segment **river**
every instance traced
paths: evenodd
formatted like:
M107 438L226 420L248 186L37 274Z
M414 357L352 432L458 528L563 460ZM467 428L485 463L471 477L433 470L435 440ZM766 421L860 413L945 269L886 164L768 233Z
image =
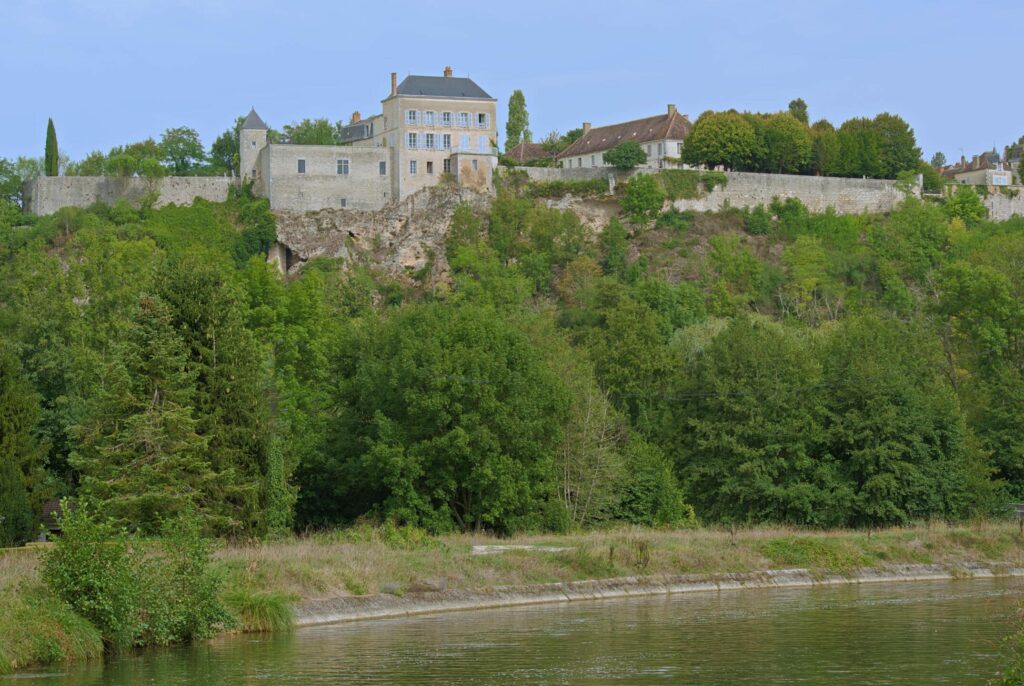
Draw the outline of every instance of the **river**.
M108 659L106 663L28 672L0 678L0 684L85 685L388 684L454 683L459 684L832 684L985 684L1000 666L1003 637L1013 629L1024 586L1021 580L967 580L873 584L797 589L767 589L673 595L473 611L302 628L289 635L250 635L226 637L198 646L160 650Z

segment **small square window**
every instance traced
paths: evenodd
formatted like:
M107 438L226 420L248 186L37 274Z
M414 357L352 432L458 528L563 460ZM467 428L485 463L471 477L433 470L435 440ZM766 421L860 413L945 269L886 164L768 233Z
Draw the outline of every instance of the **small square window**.
M433 161L427 161L426 166L426 172L429 176L433 174Z
M254 149L256 146L257 145L255 140L251 141L251 145Z
M417 160L409 160L409 175L417 175Z
M379 164L379 175L384 176L387 174L387 165L386 161L380 161Z
M478 169L478 160L474 159L472 161L471 159L471 164L473 171L477 171Z
M347 206L347 199L345 198L341 198L340 201L340 207L342 208L346 208Z
M306 159L297 159L297 173L302 174L306 173Z
M337 174L342 175L349 175L349 159L338 159L337 162Z

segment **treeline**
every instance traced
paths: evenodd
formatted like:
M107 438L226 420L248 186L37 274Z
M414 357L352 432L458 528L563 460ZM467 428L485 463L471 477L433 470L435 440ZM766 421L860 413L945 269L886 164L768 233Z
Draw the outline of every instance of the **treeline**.
M942 207L910 198L889 216L812 215L795 199L752 211L702 215L669 210L640 226L612 220L597 235L572 212L553 209L505 188L483 214L461 205L452 220L446 250L450 278L434 281L428 268L398 281L328 258L309 261L298 278L282 280L261 254L269 215L265 203L242 194L226 203L152 209L97 207L8 222L0 230L0 447L0 502L4 544L26 539L43 500L63 494L92 502L96 512L146 534L179 513L198 511L208 532L241 536L390 519L434 530L558 530L616 522L679 526L697 521L874 526L997 513L1024 493L1024 309L1021 305L1024 222L987 223L965 191Z
M851 118L837 128L824 119L809 125L806 103L799 99L790 103L789 111L767 114L735 111L705 112L696 121L683 149L682 160L692 165L719 166L738 171L895 179L908 172L925 173L930 166L924 163L912 129L901 117L885 112L873 118Z

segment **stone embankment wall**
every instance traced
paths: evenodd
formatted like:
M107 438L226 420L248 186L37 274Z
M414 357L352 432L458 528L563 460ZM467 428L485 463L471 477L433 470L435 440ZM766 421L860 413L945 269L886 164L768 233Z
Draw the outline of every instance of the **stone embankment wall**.
M774 198L799 198L811 212L820 213L830 208L841 214L854 214L864 212L886 212L893 209L905 196L894 180L863 179L738 172L725 172L727 184L697 198L676 200L674 204L678 210L717 211L726 206L748 208L770 204ZM529 178L536 181L579 180L610 177L619 181L633 175L653 172L649 170L640 170L618 175L606 168L557 169L523 167Z
M112 204L121 198L135 203L151 192L158 192L157 207L171 204L190 205L197 196L209 201L222 202L227 199L228 190L237 180L226 177L167 177L155 180L140 178L67 176L63 177L40 177L26 182L23 190L25 211L37 215L51 214L63 207L87 207L97 202Z
M982 199L989 212L989 218L994 221L1005 221L1014 216L1024 216L1024 186L1009 187L1011 193L1016 192L1013 198L1006 195L997 188L991 188L987 197Z

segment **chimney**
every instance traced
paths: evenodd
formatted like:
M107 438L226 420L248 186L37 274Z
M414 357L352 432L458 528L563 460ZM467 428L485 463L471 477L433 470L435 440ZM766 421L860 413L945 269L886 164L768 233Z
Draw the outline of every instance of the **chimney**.
M591 123L589 122L583 122L582 127L583 134L585 134L589 132L591 128Z
M391 95L396 97L397 93L397 73L392 71L391 76Z
M352 113L351 120L351 124L355 124L360 122L361 120L361 115L359 111L356 111Z
M669 116L676 114L676 106L673 104L668 104L667 108L667 112Z
M452 69L450 66L446 66L443 73L445 78L451 78L453 73Z

